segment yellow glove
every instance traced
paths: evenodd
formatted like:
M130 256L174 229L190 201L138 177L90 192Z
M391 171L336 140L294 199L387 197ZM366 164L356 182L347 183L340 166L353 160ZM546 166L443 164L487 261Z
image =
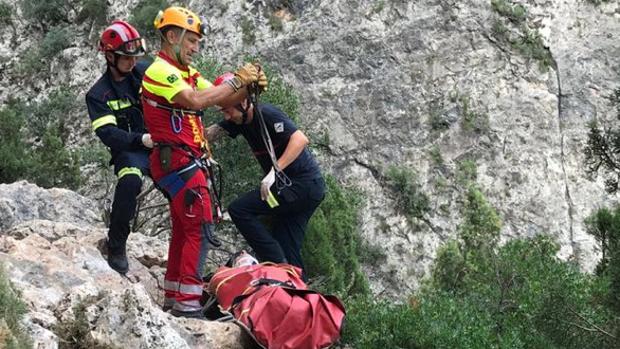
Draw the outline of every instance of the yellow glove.
M251 63L246 63L243 67L239 68L235 73L235 78L231 80L232 82L231 86L235 89L235 91L242 87L258 81L258 71L256 67Z
M260 64L255 62L254 64L258 71L258 80L257 82L260 92L264 92L268 90L268 81L265 73Z

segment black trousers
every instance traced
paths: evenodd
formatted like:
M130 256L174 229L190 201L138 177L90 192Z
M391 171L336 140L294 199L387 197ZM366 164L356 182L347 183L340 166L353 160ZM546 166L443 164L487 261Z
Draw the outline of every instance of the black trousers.
M301 249L308 221L325 196L326 187L322 177L317 179L301 180L292 179L292 185L283 189L279 194L273 193L280 205L274 208L270 208L266 201L260 199L260 190L256 189L246 193L238 198L230 204L228 211L234 223L256 254L260 262L269 261L277 263L286 262L304 269L303 261L301 255ZM272 220L272 228L270 232L261 221L260 216L270 216Z
M121 152L115 156L114 162L115 172L120 177L117 183L115 190L110 219L110 225L108 233L108 246L111 252L115 254L124 253L126 242L130 233L130 222L135 213L137 202L137 197L141 190L142 184L142 180L141 175L150 175L148 163L148 153L145 149L144 151L127 151ZM129 173L122 175L123 171L129 170Z

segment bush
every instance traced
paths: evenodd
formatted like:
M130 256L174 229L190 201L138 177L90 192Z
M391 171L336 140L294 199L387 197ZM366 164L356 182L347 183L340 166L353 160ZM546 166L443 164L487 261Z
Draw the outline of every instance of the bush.
M496 212L486 201L478 189L470 187L467 193L458 238L447 243L439 250L431 276L407 304L395 304L384 301L379 302L362 297L347 300L347 319L343 334L343 341L357 348L504 348L549 348L553 349L618 348L619 320L620 309L608 306L608 300L615 301L620 289L614 286L614 280L620 280L620 273L606 272L601 278L579 272L578 265L561 261L556 256L560 247L547 236L540 235L531 239L513 240L500 247L496 244L501 223ZM609 239L620 230L620 208L613 212L602 211L588 221L591 230L599 241L608 241L607 246L618 246ZM611 249L607 247L608 264L607 271L611 271L615 256Z
M347 318L343 334L343 341L353 344L355 348L498 348L554 348L558 349L605 348L618 347L612 335L616 317L604 305L597 301L598 294L606 288L605 280L593 278L580 272L576 266L559 260L555 256L559 247L544 235L527 240L513 240L484 259L477 259L459 288L455 290L452 282L427 283L407 304L392 304L385 301L378 302L364 297L347 300ZM459 250L452 241L444 251L443 255L457 257L444 259L442 269L434 268L433 280L440 280L438 272L449 270L458 271L463 262L459 256Z
M302 255L305 262L305 269L309 277L315 278L320 276L324 278L320 285L312 285L327 293L335 293L342 297L358 295L367 295L369 291L367 280L360 267L359 256L371 252L363 247L358 231L359 221L359 209L360 199L359 194L352 190L341 188L334 178L328 175L326 177L327 191L326 196L310 221L307 229L302 251Z
M27 310L26 305L20 300L19 295L14 290L5 272L3 267L0 267L0 320L3 321L7 328L0 327L0 347L20 349L32 348L32 340L21 325L21 319ZM8 334L2 332L8 329Z
M60 52L66 48L69 47L72 41L70 38L70 34L68 29L59 27L55 27L50 30L45 36L43 40L40 44L39 51L39 58L46 60L52 58Z
M4 2L0 2L0 26L2 26L10 23L12 17L13 9L10 4L8 4Z
M546 48L540 34L537 30L534 30L524 27L522 36L515 40L511 41L513 47L514 47L522 54L526 57L532 58L538 60L541 70L545 71L549 67L554 65L552 54L547 47Z
M71 5L70 0L24 0L20 2L23 13L25 17L35 23L44 22L50 25L55 25L61 22L68 22L68 13L71 9Z
M510 1L504 0L492 0L491 2L493 9L501 15L516 23L520 23L526 21L527 12L526 8L522 5L518 4L514 6Z
M430 115L429 117L429 121L428 121L432 131L441 131L449 129L450 125L450 120L449 120L443 115L441 110L433 110Z
M79 154L66 148L63 140L56 131L48 129L43 135L42 140L42 145L32 154L34 166L30 168L28 177L38 185L45 188L58 187L64 187L75 190L79 187L82 181L79 166L80 161Z
M111 346L101 344L92 337L90 324L86 316L86 306L84 302L80 302L74 306L73 310L74 318L59 322L55 326L54 331L59 337L59 349L115 349Z
M24 114L20 109L20 102L16 100L10 100L4 108L0 109L0 139L3 139L0 143L0 163L3 163L0 167L0 183L9 183L23 178L32 164L32 160L28 151L28 147L24 141L26 136L24 131L25 121Z
M342 341L353 344L356 349L399 348L417 348L417 342L414 341L417 325L412 309L405 305L396 305L383 301L378 302L365 297L352 299L346 302L347 315L342 335Z
M154 45L159 43L159 37L156 32L155 28L153 24L158 12L165 9L171 5L167 0L141 0L134 9L130 17L129 21L138 31L142 36L148 38Z
M469 187L470 185L474 184L477 178L477 165L475 160L471 159L463 159L457 163L457 169L456 176L457 182L461 185L465 187Z
M82 8L77 17L77 22L82 23L87 20L91 20L95 25L102 25L106 23L106 17L108 6L107 1L95 0L84 0Z
M0 126L0 134L3 140L0 144L0 161L4 164L0 170L0 182L8 183L21 179L27 179L45 188L54 187L66 187L74 190L81 184L81 177L79 169L79 154L68 149L64 141L67 137L65 118L69 113L75 102L75 97L67 92L54 91L45 101L29 105L27 111L21 101L12 101L4 108L0 110L0 121L4 121ZM30 143L25 140L34 138L34 143ZM29 116L26 124L25 114Z
M470 103L471 103L469 98L462 96L461 95L458 99L460 103L459 108L461 112L462 116L461 123L463 130L470 132L474 132L477 134L483 134L488 133L490 128L488 115L484 113L477 113L472 110Z
M618 191L620 179L620 158L618 155L620 152L620 129L602 126L595 121L589 124L589 128L587 144L584 150L584 160L586 167L586 172L591 179L594 179L601 173L604 177L606 189L609 193L614 193ZM616 112L616 116L610 116L606 119L620 118L620 88L616 88L609 97L610 103Z
M41 43L37 43L34 47L31 47L32 53L24 58L21 64L18 68L19 72L24 75L32 75L42 72L46 72L49 68L49 61L63 50L70 46L71 42L69 31L68 29L59 27L54 27L46 34Z
M449 241L439 248L433 269L431 281L434 287L448 291L455 291L461 288L463 279L465 275L466 271L465 259L464 259L460 244L455 240Z
M386 173L386 179L388 187L396 197L396 207L400 209L410 220L417 219L422 219L426 213L430 211L430 204L427 195L422 191L422 187L417 181L418 176L414 171L406 168L391 166Z
M530 59L538 60L541 71L545 71L551 66L552 68L555 64L550 51L545 45L539 32L535 29L530 28L527 24L527 10L522 4L513 5L511 1L505 0L492 0L491 4L494 10L500 15L508 20L506 24L511 24L515 29L516 36L498 20L493 25L493 33L499 40L508 43L512 48L517 50L524 56Z
M242 40L243 44L249 45L253 45L255 43L256 39L256 32L255 34L256 29L254 23L252 19L247 17L248 16L244 16L241 20Z
M496 211L486 200L480 190L472 186L468 190L465 203L463 210L463 222L459 227L459 235L463 242L465 252L475 252L480 251L483 247L494 248L498 240L501 227L501 221Z
M282 19L275 14L271 13L268 17L268 23L272 30L275 31L280 32L283 30L283 26Z
M601 247L602 257L597 266L596 270L597 274L605 278L610 282L609 287L609 291L605 296L608 302L620 316L620 206L612 210L606 208L600 209L586 219L587 233L593 235Z

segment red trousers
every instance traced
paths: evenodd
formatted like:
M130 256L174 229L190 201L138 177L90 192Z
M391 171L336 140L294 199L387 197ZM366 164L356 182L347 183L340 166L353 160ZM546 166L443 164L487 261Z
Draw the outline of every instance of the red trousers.
M204 271L208 248L207 231L213 222L210 196L204 171L199 169L171 199L169 204L172 227L172 234L168 252L168 261L164 284L165 296L165 306L172 306L179 311L193 311L201 308L199 301L202 295L203 283L202 278ZM155 149L151 155L151 159L153 179L157 182L166 174L161 168L159 157L159 149ZM178 169L190 161L186 153L180 150L173 150L172 155L171 168Z

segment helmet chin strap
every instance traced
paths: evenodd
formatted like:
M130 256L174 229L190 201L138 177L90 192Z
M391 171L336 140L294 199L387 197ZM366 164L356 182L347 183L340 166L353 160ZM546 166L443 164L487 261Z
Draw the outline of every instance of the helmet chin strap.
M161 30L158 30L160 37L172 46L175 56L175 58L179 64L185 66L187 65L183 60L181 57L181 47L180 47L184 36L187 30L183 27L178 43L173 43L169 40L163 35Z
M177 60L181 65L185 66L187 65L186 62L183 61L181 57L181 44L183 39L186 32L186 29L183 29L179 39L178 43L174 44L173 47L175 55Z
M249 102L246 107L242 107L244 106L241 104L237 104L235 107L236 109L242 113L242 124L246 124L249 116L248 113L250 105Z
M106 60L108 67L108 69L115 69L118 74L122 77L123 77L127 76L130 72L131 71L126 72L122 72L118 67L118 58L120 55L116 53L113 53L114 57L111 63L107 58Z

